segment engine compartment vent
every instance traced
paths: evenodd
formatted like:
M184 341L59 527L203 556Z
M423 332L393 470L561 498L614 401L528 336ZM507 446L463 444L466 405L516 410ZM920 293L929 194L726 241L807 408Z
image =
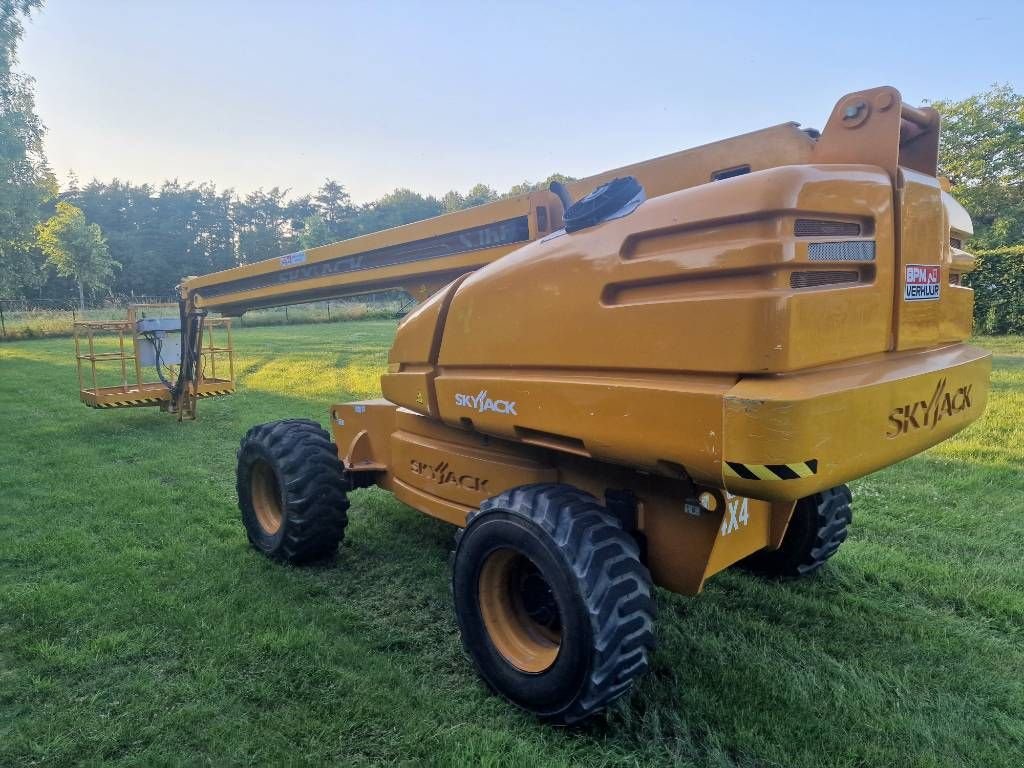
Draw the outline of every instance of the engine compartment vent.
M808 260L814 262L875 261L875 241L862 241L819 242L809 243L808 248Z
M860 282L860 273L855 270L827 271L822 270L794 271L790 277L790 287L795 289L820 287L832 285L855 283Z
M829 237L842 236L859 236L861 232L861 225L856 222L850 222L807 219L796 219L794 232L797 237L814 237L825 236Z

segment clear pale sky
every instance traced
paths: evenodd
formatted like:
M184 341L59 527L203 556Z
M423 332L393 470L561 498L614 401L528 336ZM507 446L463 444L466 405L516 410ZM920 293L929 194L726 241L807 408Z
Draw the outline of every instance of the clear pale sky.
M435 195L483 182L502 190L522 180L538 181L554 171L579 176L789 120L821 128L834 102L845 92L882 84L894 84L912 104L927 98L962 98L999 81L1024 89L1024 2L773 2L563 3L335 2L50 0L29 24L21 52L21 68L37 79L37 108L47 127L47 157L63 184L72 168L80 179L209 181L244 192L279 185L299 194L314 190L327 176L343 182L357 201L367 201L400 186Z

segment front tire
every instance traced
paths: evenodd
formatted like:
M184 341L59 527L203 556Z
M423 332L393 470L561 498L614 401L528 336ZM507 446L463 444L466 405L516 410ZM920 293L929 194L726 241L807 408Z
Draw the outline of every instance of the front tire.
M647 670L649 654L654 646L653 624L655 609L649 572L640 562L637 544L593 497L568 485L542 484L518 487L484 502L468 519L466 529L459 534L454 555L452 584L456 616L465 648L487 685L524 709L544 719L567 725L596 713L629 690L634 680Z
M242 520L252 546L274 559L292 563L301 563L323 558L335 552L343 536L347 521L348 503L342 465L328 434L317 422L303 419L288 419L252 427L242 440L237 455L237 491Z

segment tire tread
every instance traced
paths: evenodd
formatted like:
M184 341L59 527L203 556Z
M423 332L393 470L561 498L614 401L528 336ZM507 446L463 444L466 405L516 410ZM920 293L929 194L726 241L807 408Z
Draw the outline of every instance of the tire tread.
M770 578L799 578L813 574L820 570L831 557L835 555L842 543L847 539L849 526L852 522L852 494L846 485L840 485L806 497L798 502L782 545L778 550L768 550L755 553L740 563L747 569ZM798 519L797 515L806 516Z

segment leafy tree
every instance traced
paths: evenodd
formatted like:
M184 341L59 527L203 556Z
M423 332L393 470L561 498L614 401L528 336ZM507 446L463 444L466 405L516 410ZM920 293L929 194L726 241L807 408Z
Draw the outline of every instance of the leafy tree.
M504 197L513 197L526 194L532 191L548 189L552 181L558 181L564 183L570 183L577 180L573 177L567 176L563 174L553 173L542 182L536 183L525 181L510 188Z
M324 218L319 214L314 214L304 219L302 231L298 234L298 240L302 249L307 249L316 247L336 241L337 238L333 237L330 228Z
M298 231L298 242L302 248L310 248L350 238L360 233L358 221L360 210L352 204L350 196L343 185L328 178L324 183L308 201L309 214L302 218Z
M312 204L315 212L323 221L333 241L344 239L352 236L356 231L353 220L357 212L351 201L350 196L343 185L328 178L313 197Z
M1024 95L1017 93L1008 85L995 85L988 90L960 101L938 101L931 103L942 115L939 171L950 179L952 192L971 214L976 232L970 244L975 248L992 248L1024 242Z
M161 264L161 260L173 260L179 255L163 251L158 232L158 214L155 189L149 185L137 185L117 179L104 183L94 179L82 188L74 187L64 193L65 200L81 209L89 221L95 222L105 234L111 256L122 265L112 289L119 294L161 295L167 292L155 288L168 267Z
M0 0L0 293L20 293L26 288L40 284L44 276L41 267L41 258L34 246L34 226L40 217L43 204L57 193L56 182L45 161L42 142L44 129L35 112L32 79L15 71L17 47L24 32L23 22L33 11L41 6L41 0Z
M124 267L116 276L112 288L116 293L124 295L167 297L183 276L207 273L232 267L236 262L236 229L232 218L233 194L230 190L219 191L210 183L195 184L166 181L158 189L148 185L135 185L115 179L107 184L94 180L81 189L75 184L63 195L64 199L82 209L88 219L98 224L105 234L112 257ZM58 297L61 285L51 279L46 289Z
M311 195L305 195L294 199L284 199L282 205L286 220L282 232L282 242L287 250L294 250L298 245L298 237L303 229L305 219L315 214L316 206Z
M289 207L286 199L287 191L275 186L268 191L258 189L233 205L233 220L238 235L239 251L238 259L240 263L249 263L279 256L287 251L286 246L292 233L293 212Z
M62 276L74 279L78 287L80 308L85 310L85 289L96 290L107 287L118 263L110 258L108 248L98 225L88 223L82 211L70 203L59 201L56 207L56 213L48 220L38 225L38 240L40 248L49 264Z
M166 292L184 276L204 274L234 266L235 257L234 238L230 214L232 199L231 191L218 193L212 184L181 184L176 180L162 185L156 198L153 202L161 259L170 270L167 277L169 284L161 293Z
M394 227L439 215L445 211L443 203L433 196L424 196L407 189L397 189L363 208L357 217L360 233L372 232Z
M442 199L442 203L445 213L469 208L497 200L501 197L496 190L479 182L464 195L454 190L447 193Z

